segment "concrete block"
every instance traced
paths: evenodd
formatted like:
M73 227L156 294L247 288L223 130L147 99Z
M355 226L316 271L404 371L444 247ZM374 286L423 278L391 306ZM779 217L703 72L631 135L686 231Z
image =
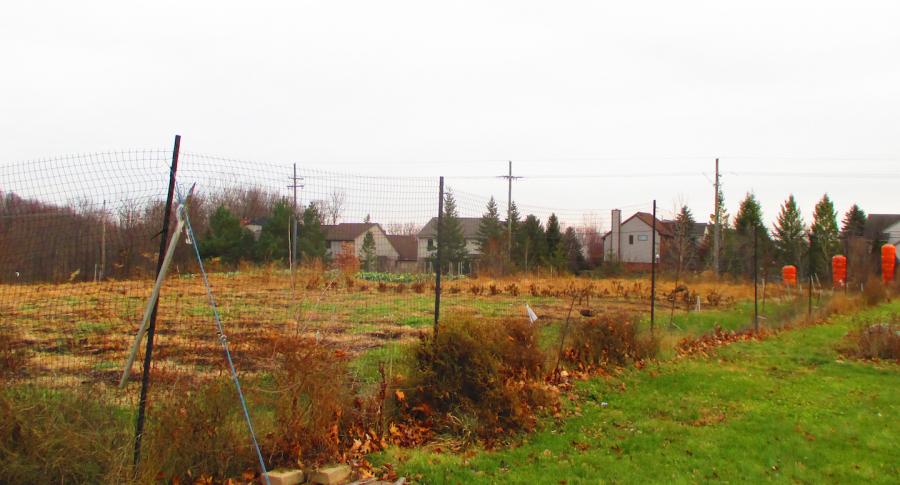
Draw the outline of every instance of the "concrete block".
M345 465L338 465L319 469L309 473L309 479L312 484L325 485L337 485L345 483L349 479L351 472L350 466Z
M269 481L271 485L297 485L303 483L305 480L304 472L300 470L280 470L276 471L272 471L268 472Z

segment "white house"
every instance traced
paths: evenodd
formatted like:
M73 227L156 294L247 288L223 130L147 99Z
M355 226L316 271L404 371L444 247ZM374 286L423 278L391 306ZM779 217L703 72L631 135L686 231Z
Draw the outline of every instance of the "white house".
M375 223L343 223L335 225L323 225L326 242L326 253L332 257L342 253L345 244L352 249L354 255L359 257L366 233L371 233L375 242L375 253L378 261L377 269L381 271L389 271L393 270L400 255L381 226Z
M615 209L612 215L612 230L603 235L604 261L622 263L627 265L636 266L648 265L652 263L652 254L659 256L674 235L672 228L673 224L669 221L656 220L656 246L655 251L651 251L651 246L653 231L653 218L652 214L641 212L636 213L624 221L617 224L621 219L621 211Z

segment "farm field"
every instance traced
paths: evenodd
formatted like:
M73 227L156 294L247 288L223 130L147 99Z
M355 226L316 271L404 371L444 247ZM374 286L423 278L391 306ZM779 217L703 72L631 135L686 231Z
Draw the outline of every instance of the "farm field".
M433 326L433 281L389 283L348 278L332 273L302 271L295 275L293 292L288 272L260 269L236 273L213 273L210 277L214 295L238 369L246 374L266 370L270 364L270 343L273 336L289 334L314 337L355 357L397 343L411 342ZM118 382L125 356L142 316L152 282L145 280L45 285L0 286L2 323L14 329L15 345L28 349L29 359L19 379L51 387L92 384L102 391ZM571 278L465 279L445 281L442 294L442 316L467 315L489 320L524 315L526 302L537 312L543 324L563 321L573 301L572 292L587 290L587 296L576 299L574 313L584 309L600 312L619 310L636 314L649 313L649 283L644 279L579 279ZM222 355L205 290L198 276L182 275L168 278L163 288L159 309L154 357L154 381L200 379L219 373L222 367ZM699 296L701 308L730 307L752 295L752 287L745 284L688 282L676 301L677 322L686 323L687 327L706 330L713 324L694 310ZM657 321L667 321L672 305L665 297L675 286L673 282L659 281L657 297ZM771 285L769 291L775 302L783 291ZM133 383L138 379L139 371L131 374Z
M900 420L900 370L895 363L875 363L845 359L838 351L846 334L859 324L897 321L900 303L896 302L855 314L834 316L824 324L786 331L763 341L743 342L716 349L709 356L670 360L641 370L625 370L618 375L581 382L564 420L547 420L544 430L523 438L515 447L494 451L475 450L460 454L436 451L434 447L422 450L392 449L378 458L394 464L400 473L425 483L694 483L698 482L895 483L900 470Z

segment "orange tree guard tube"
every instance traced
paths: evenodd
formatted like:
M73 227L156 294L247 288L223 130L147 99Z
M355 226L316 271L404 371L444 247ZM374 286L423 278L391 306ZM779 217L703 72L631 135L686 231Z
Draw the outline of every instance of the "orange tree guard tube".
M882 278L884 283L889 283L893 281L896 258L896 247L890 244L886 244L882 246L881 254L882 256Z
M795 266L791 265L787 265L782 268L782 276L784 285L795 286L797 283L797 270Z
M847 274L847 260L845 256L841 255L835 255L832 259L832 269L833 283L834 287L841 287L845 285Z

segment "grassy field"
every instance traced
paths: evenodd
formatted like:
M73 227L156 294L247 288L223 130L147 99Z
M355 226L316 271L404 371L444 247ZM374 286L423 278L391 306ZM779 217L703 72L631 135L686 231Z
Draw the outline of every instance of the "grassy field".
M433 325L434 294L429 282L418 285L375 282L328 273L301 271L293 281L286 271L262 268L240 272L211 274L210 279L237 367L246 373L265 372L269 363L271 338L285 334L314 336L353 355L383 355L399 344L411 342ZM17 342L31 353L24 378L52 388L88 384L105 387L115 384L121 374L121 366L140 321L152 283L145 280L60 284L0 285L0 323L14 330ZM520 277L497 279L460 279L446 282L442 298L442 315L466 314L488 319L525 315L524 304L529 303L546 323L563 321L571 301L571 290L587 290L591 297L578 302L577 309L590 308L601 312L615 309L637 314L649 311L649 284L645 278L596 280L568 277ZM203 285L195 274L170 277L163 288L160 302L154 375L157 382L210 376L222 368L222 354ZM753 293L750 285L726 282L708 283L699 281L688 282L692 299L700 297L704 309L729 306ZM659 283L659 306L669 308L665 296L676 285L664 280ZM683 319L690 304L679 300L676 315Z
M560 421L547 421L542 431L524 438L518 446L500 451L474 451L460 455L424 450L394 449L378 459L393 463L401 473L428 483L691 483L707 481L754 483L770 481L800 483L895 483L900 473L900 368L895 364L844 360L835 350L847 333L860 321L882 322L900 311L900 304L895 302L851 316L835 316L825 324L786 331L761 342L738 343L719 349L712 357L674 359L640 370L629 370L614 378L589 380L577 386L578 399L568 405L569 417ZM731 311L710 318L734 327L746 321L747 312ZM687 327L690 314L679 323ZM698 328L710 326L700 321Z

